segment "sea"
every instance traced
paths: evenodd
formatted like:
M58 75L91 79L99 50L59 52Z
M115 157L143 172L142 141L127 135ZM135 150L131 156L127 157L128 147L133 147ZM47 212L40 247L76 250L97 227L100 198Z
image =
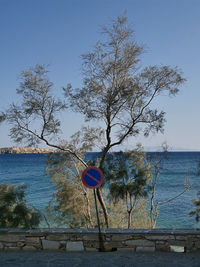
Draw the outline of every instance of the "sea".
M189 216L189 212L195 208L192 200L197 196L197 192L200 191L200 177L198 174L198 167L200 160L200 152L167 152L167 156L163 161L162 169L158 178L158 182L156 192L156 201L163 202L175 197L183 191L187 182L189 181L191 188L179 197L165 204L159 205L159 214L156 226L160 228L199 228L199 224L197 224L194 217ZM8 183L16 185L24 184L26 187L26 200L29 206L32 206L42 211L44 211L47 205L56 189L49 176L45 171L48 154L0 154L0 183ZM88 153L87 160L96 157L97 153ZM154 156L156 152L147 152L147 156ZM156 153L157 156L162 156L162 153Z

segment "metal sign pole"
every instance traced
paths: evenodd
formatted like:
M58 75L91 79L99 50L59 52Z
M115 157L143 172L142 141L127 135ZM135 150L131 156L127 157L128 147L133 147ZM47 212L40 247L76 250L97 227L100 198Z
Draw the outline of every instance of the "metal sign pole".
M105 251L103 243L102 233L101 232L100 223L98 210L97 203L96 193L95 189L93 189L94 195L95 204L96 212L98 227L99 244L99 251Z
M93 189L95 204L96 213L98 228L99 246L99 251L105 251L102 234L101 233L100 223L98 210L96 193L95 189L100 186L103 182L103 174L101 170L95 166L90 166L92 167L87 167L83 172L81 176L81 179L84 185L88 188Z

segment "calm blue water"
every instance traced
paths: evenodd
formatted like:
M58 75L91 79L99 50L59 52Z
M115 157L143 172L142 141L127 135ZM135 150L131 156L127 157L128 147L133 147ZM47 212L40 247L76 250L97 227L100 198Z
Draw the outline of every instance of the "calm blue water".
M161 205L159 215L157 226L160 227L188 228L197 227L194 218L189 217L188 213L193 209L192 199L196 196L197 191L200 190L200 176L196 176L198 163L200 160L200 152L168 152L168 159L164 161L164 169L159 177L159 182L157 188L156 197L159 201L163 201L175 196L183 190L186 176L190 177L190 183L192 188L176 200L165 205ZM27 201L30 205L34 205L37 209L44 210L54 191L54 186L50 182L49 176L45 172L45 162L48 156L44 154L0 154L0 183L9 183L18 185L23 183L27 186L26 193L26 197ZM87 157L91 157L96 154L90 153Z

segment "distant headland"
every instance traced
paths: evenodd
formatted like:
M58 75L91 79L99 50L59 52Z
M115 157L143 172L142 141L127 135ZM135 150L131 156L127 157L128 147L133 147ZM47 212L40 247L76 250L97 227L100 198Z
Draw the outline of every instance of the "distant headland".
M48 153L55 152L55 150L42 148L28 147L7 147L3 148L0 148L0 154L28 154L37 153L35 154L44 153Z

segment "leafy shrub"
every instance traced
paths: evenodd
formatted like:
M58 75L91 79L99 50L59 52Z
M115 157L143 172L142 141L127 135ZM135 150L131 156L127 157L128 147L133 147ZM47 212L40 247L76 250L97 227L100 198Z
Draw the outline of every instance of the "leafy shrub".
M34 228L38 226L40 222L41 216L41 214L37 211L28 207L25 200L25 191L24 193L26 186L22 185L17 186L9 184L0 184L0 227L3 228Z

